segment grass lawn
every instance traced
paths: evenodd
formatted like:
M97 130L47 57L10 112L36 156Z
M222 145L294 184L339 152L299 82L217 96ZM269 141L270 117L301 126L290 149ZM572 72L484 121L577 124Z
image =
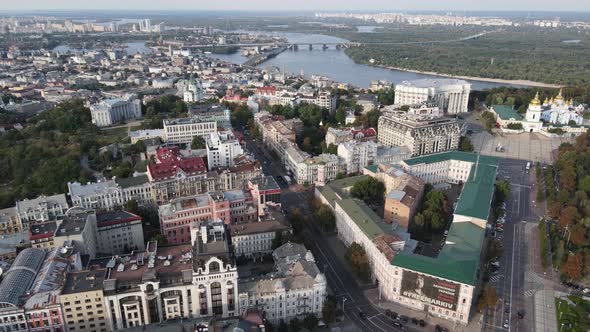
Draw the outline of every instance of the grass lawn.
M589 316L590 312L590 302L574 296L568 296L568 298L573 304L561 299L555 298L557 314L558 326L559 332L581 332L590 330L590 320Z
M128 137L128 128L126 127L121 127L117 128L105 129L103 131L106 145L113 143L119 142L127 137Z

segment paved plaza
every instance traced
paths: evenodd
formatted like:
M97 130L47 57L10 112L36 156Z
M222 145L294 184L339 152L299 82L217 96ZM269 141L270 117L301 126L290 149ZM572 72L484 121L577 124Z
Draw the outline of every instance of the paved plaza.
M536 162L549 163L552 161L552 152L558 148L562 143L571 142L575 139L570 137L549 138L537 133L509 134L501 134L493 135L483 131L469 135L476 151L484 155L524 160ZM498 146L504 148L503 152L497 151Z

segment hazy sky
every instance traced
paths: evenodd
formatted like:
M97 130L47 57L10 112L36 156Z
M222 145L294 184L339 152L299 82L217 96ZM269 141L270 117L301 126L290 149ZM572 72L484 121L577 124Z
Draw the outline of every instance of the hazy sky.
M265 10L372 10L394 11L399 10L457 10L532 11L589 11L590 0L486 0L330 0L212 0L103 0L94 1L84 0L0 0L2 4L0 10L40 10L89 9L164 10L250 10L258 11Z

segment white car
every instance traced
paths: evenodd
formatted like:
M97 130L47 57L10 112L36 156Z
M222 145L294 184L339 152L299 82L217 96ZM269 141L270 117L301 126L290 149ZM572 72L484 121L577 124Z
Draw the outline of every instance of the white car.
M590 293L590 288L585 288L581 291L585 294L586 294Z

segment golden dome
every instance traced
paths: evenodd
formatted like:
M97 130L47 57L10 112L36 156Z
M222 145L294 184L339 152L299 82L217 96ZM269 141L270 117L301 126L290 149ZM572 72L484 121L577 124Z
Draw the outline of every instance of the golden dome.
M565 99L564 98L562 94L562 89L560 89L559 92L558 96L554 99L557 101L561 101Z
M537 92L533 100L531 100L530 105L533 106L540 106L541 104L539 97L539 92Z

